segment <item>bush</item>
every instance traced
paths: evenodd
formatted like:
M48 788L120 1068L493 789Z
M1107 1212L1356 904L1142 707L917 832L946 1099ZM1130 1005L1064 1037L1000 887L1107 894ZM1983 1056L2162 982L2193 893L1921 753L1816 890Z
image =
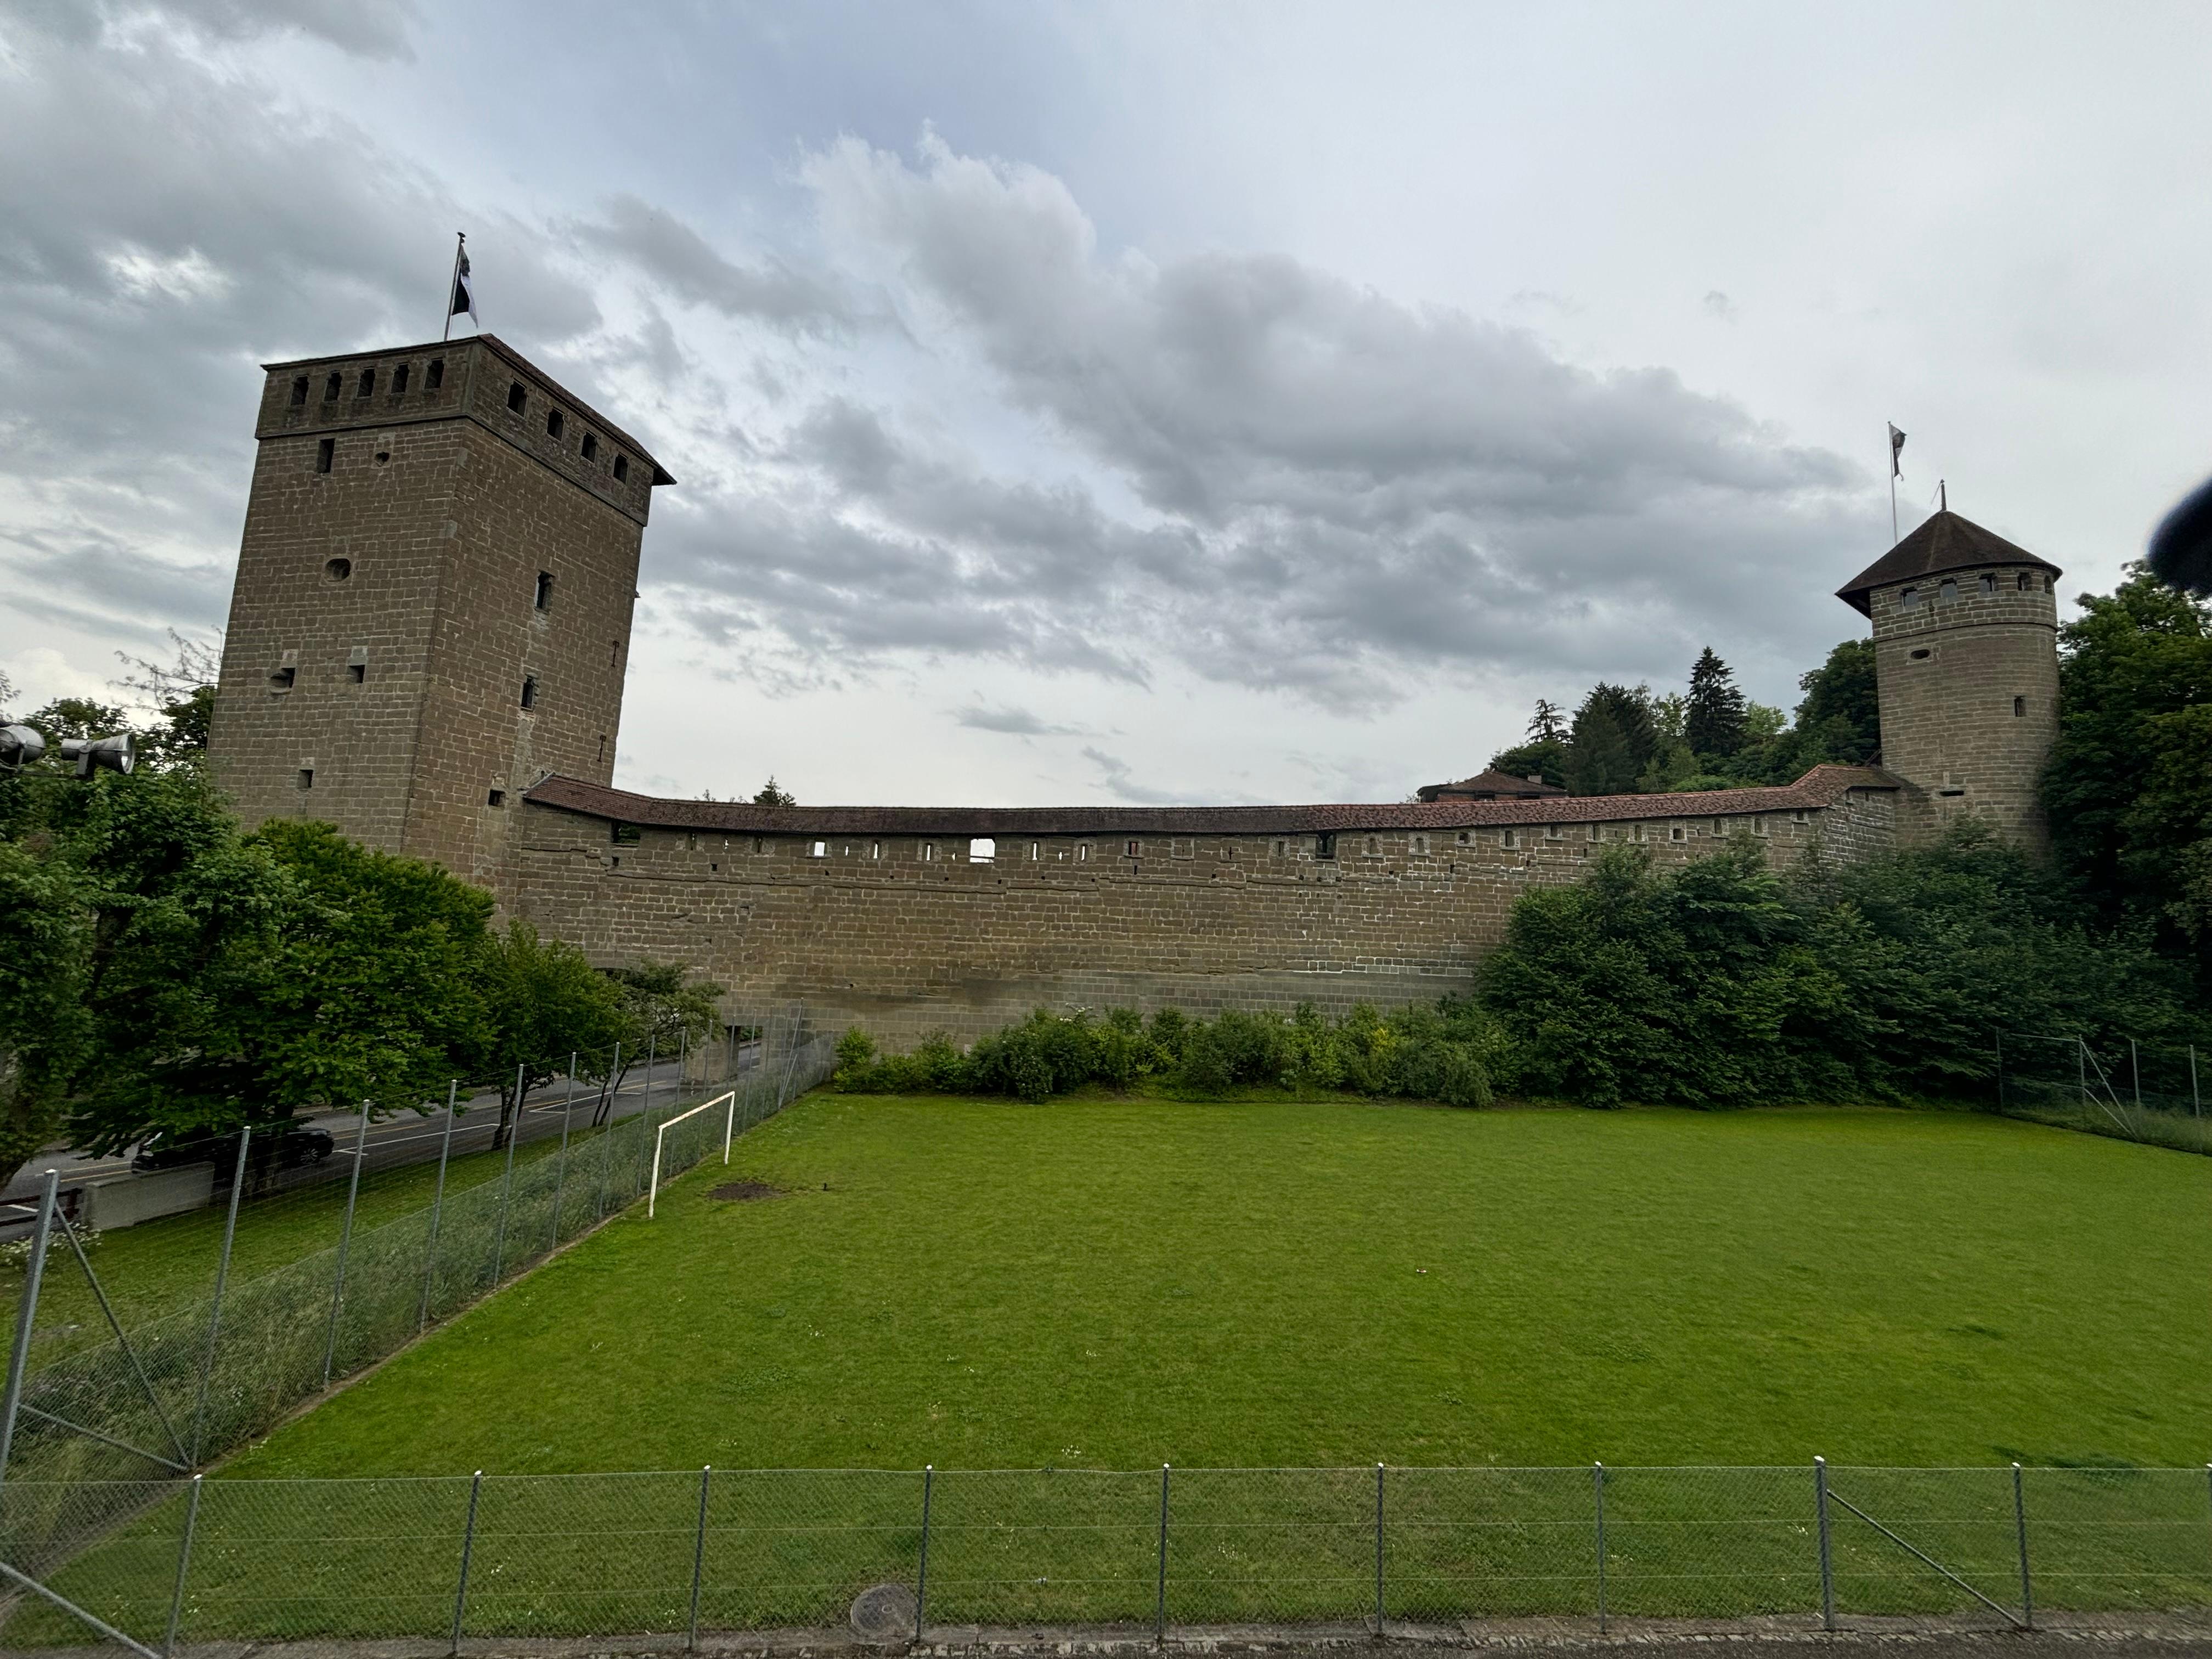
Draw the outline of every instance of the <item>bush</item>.
M1125 1089L1150 1076L1194 1095L1221 1096L1244 1086L1283 1087L1434 1099L1455 1105L1486 1105L1492 1097L1492 1073L1508 1046L1498 1022L1470 1000L1449 1000L1435 1006L1413 1006L1387 1017L1363 1004L1334 1024L1306 1004L1291 1017L1230 1010L1208 1021L1164 1008L1146 1020L1133 1009L1115 1009L1100 1019L1038 1010L1019 1023L980 1039L963 1054L942 1036L932 1036L909 1054L878 1058L872 1040L855 1027L840 1039L835 1087L854 1093L915 1092L970 1093L1041 1102L1090 1083Z

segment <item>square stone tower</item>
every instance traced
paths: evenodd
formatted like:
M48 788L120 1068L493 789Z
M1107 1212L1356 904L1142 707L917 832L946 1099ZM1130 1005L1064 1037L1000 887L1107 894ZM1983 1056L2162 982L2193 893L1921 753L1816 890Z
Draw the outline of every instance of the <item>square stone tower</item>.
M2057 735L2057 567L1946 509L1932 516L1837 594L1873 621L1883 768L1911 785L1900 806L1899 830L1905 839L1927 841L1954 816L1979 817L2008 838L2039 852L2047 846L2047 830L2038 793L2038 778Z
M276 816L321 819L374 848L423 857L497 891L503 886L507 836L523 790L547 770L608 783L615 757L642 535L653 487L674 482L635 441L493 336L269 366L257 428L258 448L209 746L213 775L249 827Z

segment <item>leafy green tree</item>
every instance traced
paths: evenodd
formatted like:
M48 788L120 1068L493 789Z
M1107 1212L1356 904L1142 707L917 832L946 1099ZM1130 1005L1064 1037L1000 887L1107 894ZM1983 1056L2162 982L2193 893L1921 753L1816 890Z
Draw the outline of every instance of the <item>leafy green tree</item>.
M1871 639L1853 639L1836 644L1820 666L1801 676L1799 685L1804 695L1795 712L1795 729L1817 745L1817 757L1806 762L1807 766L1825 762L1860 765L1874 760L1880 752L1881 737L1875 651Z
M69 1084L87 1057L92 1024L83 997L93 935L73 872L66 865L40 858L15 842L0 841L0 1186L52 1139L63 1122Z
M104 736L131 729L131 722L125 710L87 698L66 697L54 699L20 721L44 735L51 749L64 738Z
M502 1147L530 1091L564 1073L571 1052L596 1056L628 1036L632 1030L623 995L612 980L592 967L580 950L561 940L543 939L530 923L514 918L504 932L492 933L481 957L481 980L487 1031L481 1058L498 1079L501 1105L493 1145Z
M2109 925L2132 923L2149 929L2172 951L2192 950L2203 983L2212 988L2212 605L2161 584L2136 566L2112 595L2083 597L2084 614L2060 629L2062 710L2058 738L2041 783L2057 858Z
M1569 749L1567 724L1558 705L1540 697L1536 702L1522 744L1492 755L1488 767L1516 777L1538 777L1555 787L1564 787Z
M621 1000L625 1022L622 1042L622 1064L603 1089L594 1113L594 1123L605 1121L613 1097L630 1068L653 1055L662 1060L702 1044L716 1030L720 1019L718 1001L725 988L712 981L690 979L690 970L681 964L646 963L615 969L611 976Z
M1593 691L1576 716L1572 738L1563 769L1565 787L1575 795L1611 794L1633 790L1642 765L1613 702L1601 699L1599 693L1615 689L1601 686Z
M765 784L752 798L752 805L773 807L788 807L796 804L794 796L780 787L775 778L772 775Z
M1698 757L1725 758L1742 748L1747 739L1747 698L1735 684L1733 672L1708 646L1703 649L1690 672L1683 735L1692 751Z

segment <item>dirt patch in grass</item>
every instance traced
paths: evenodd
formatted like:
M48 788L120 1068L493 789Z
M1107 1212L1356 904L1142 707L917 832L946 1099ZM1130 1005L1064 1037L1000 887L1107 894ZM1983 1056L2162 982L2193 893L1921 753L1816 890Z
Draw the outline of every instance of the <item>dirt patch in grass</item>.
M785 1195L785 1189L768 1182L754 1180L744 1180L729 1183L713 1188L708 1194L713 1199L727 1201L744 1201L762 1200Z

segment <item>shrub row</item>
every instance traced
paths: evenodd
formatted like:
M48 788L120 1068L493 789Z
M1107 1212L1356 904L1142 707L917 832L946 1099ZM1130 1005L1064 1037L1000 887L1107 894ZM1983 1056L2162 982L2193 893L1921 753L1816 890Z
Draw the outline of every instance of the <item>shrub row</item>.
M874 1093L957 1092L1042 1101L1089 1083L1126 1089L1147 1078L1201 1094L1255 1085L1430 1099L1455 1105L1484 1105L1491 1099L1492 1068L1505 1041L1497 1022L1470 1002L1449 998L1435 1006L1416 1006L1386 1015L1364 1004L1334 1022L1304 1004L1292 1016L1230 1011L1207 1020L1164 1008L1147 1019L1132 1009L1064 1015L1043 1009L963 1050L940 1034L906 1054L878 1056L873 1041L856 1027L842 1038L835 1086L842 1091Z

